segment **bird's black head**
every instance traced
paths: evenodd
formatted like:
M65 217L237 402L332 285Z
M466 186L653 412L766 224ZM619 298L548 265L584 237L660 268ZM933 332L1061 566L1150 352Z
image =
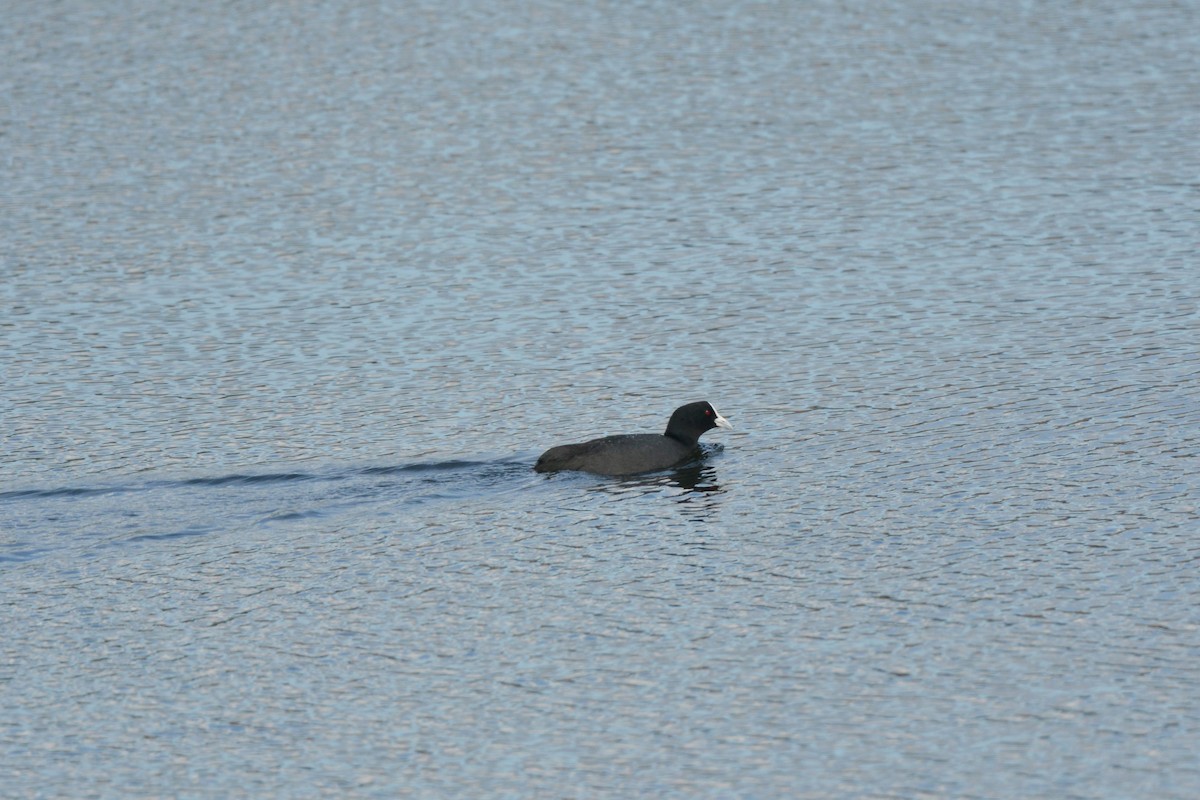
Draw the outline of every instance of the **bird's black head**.
M690 446L694 446L703 433L716 427L732 429L732 425L708 402L700 401L682 406L675 410L669 421L665 434Z

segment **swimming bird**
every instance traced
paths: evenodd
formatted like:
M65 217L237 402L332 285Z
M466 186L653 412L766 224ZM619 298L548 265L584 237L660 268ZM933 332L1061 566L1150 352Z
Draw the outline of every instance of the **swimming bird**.
M631 434L607 436L576 444L567 444L551 448L540 456L534 468L538 472L569 470L582 471L604 475L625 475L666 469L686 461L695 453L700 435L716 427L732 429L732 425L707 402L702 401L686 404L676 409L671 416L664 434Z

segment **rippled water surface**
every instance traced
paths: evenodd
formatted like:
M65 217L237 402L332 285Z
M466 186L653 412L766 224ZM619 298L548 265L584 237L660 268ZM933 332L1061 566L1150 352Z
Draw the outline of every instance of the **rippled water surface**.
M1200 265L1200 13L1193 3L637 3L177 4L16 3L4 15L0 123L0 409L0 795L16 797L767 797L1184 798L1200 797ZM705 435L703 460L676 471L621 479L531 472L542 449L603 434L660 430L677 404L710 399L736 428Z

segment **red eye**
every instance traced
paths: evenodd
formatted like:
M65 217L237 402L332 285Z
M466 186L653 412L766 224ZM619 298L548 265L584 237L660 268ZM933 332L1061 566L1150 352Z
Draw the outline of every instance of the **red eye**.
M705 414L710 417L713 416L713 410L710 408L705 410Z

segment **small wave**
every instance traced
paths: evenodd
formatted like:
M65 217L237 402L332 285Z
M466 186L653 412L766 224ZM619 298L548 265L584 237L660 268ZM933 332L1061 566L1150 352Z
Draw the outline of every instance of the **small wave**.
M67 499L145 491L149 490L184 486L201 487L217 487L231 485L248 485L313 480L319 476L303 473L269 473L265 474L236 474L224 476L193 478L175 481L165 480L152 480L143 484L83 487L61 487L4 491L0 493L0 501Z
M248 474L236 474L225 476L188 479L180 482L181 485L210 487L228 485L248 485L264 483L273 483L314 480L317 476L305 473L289 472L287 473Z
M452 479L452 473L472 471L486 478L516 470L523 470L531 465L525 461L510 457L491 460L452 459L439 461L417 462L378 466L324 474L304 472L242 473L175 480L150 480L144 483L106 486L86 486L38 488L0 491L0 502L65 500L126 493L185 488L210 489L228 487L247 487L322 481L343 481L357 477L399 476L426 474L425 480L435 479L439 482Z
M0 563L18 563L32 561L38 558L51 549L49 548L21 547L15 547L0 552Z
M0 501L32 499L46 499L67 498L119 493L133 491L134 487L114 486L116 487L69 487L42 489L16 490L0 492Z
M125 543L129 543L145 541L157 541L200 536L214 532L210 527L191 527L177 531L154 534L143 534L124 539Z
M453 459L444 461L432 462L422 462L398 465L372 467L361 470L360 475L388 475L415 472L424 472L462 470L471 468L489 466L496 462Z

